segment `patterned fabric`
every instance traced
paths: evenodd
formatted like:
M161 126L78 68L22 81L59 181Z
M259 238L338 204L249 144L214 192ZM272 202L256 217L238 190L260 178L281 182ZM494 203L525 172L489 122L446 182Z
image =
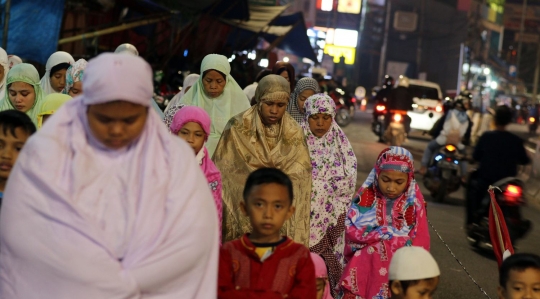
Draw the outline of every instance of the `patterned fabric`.
M304 114L300 110L298 106L297 100L300 94L301 93L306 90L312 90L316 93L320 92L319 91L319 85L317 81L312 78L307 77L299 80L294 90L291 94L289 104L287 110L292 117L301 125L304 120Z
M23 82L32 85L34 89L35 94L35 98L33 106L29 110L25 112L31 119L33 123L37 126L37 121L38 115L40 111L44 96L43 91L40 84L39 78L39 74L37 70L33 65L24 63L14 66L6 75L6 86L12 83L17 82ZM17 109L10 100L9 97L9 93L6 92L3 98L4 99L0 99L0 111L3 111L13 109Z
M68 94L70 90L73 86L75 82L77 82L82 81L84 70L86 67L88 63L85 59L79 59L79 60L69 67L66 73L66 85L62 92L64 94Z
M344 253L347 263L340 284L340 298L371 299L383 299L390 298L388 287L388 272L390 261L395 251L404 246L420 246L428 250L430 240L423 197L414 179L413 159L411 153L400 147L391 147L382 151L378 158L374 168L360 189L357 196L347 213L346 226L346 244ZM392 211L387 214L386 205L388 199L380 192L377 181L379 174L386 169L398 170L408 174L407 190L394 200Z
M293 184L294 192L293 202L296 207L296 213L283 225L281 233L292 238L297 242L307 246L309 242L309 233L311 177L311 165L308 150L301 127L286 113L280 121L274 126L267 126L263 124L259 112L264 101L271 98L277 100L280 94L287 102L288 94L288 82L279 76L268 75L259 82L258 88L255 96L258 104L232 118L226 126L213 158L218 169L224 174L223 178L223 242L231 241L252 230L249 219L242 214L240 207L244 185L249 174L255 170L264 167L273 167L281 170L289 176Z
M171 107L164 113L164 118L163 120L169 131L171 132L170 126L173 123L174 115L182 108L186 106L183 104L178 104L178 105Z
M316 137L311 131L307 119L312 115L321 113L330 115L334 118L336 109L334 101L328 96L323 94L317 94L308 98L305 103L306 115L302 125L307 142L311 160L312 170L311 212L310 231L310 250L324 257L329 270L329 278L333 293L341 275L344 264L343 255L344 246L345 218L346 212L350 206L355 190L357 174L357 160L352 147L343 131L334 119L328 132L321 138Z
M6 93L6 88L7 90L6 83L7 75L10 68L9 65L9 60L8 56L6 52L3 48L0 48L0 65L3 69L3 76L0 80L0 100L3 99Z
M179 102L185 93L187 88L188 89L192 87L198 80L200 76L199 74L190 74L184 79L183 83L182 90L173 97L168 104L164 112L165 112L166 115L167 113L170 109L179 105Z

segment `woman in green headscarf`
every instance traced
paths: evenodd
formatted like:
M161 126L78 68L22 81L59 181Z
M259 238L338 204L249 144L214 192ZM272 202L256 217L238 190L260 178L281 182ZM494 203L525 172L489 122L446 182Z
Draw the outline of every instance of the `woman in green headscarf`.
M43 92L40 83L39 73L33 65L25 63L15 65L15 66L9 70L6 81L7 91L4 98L0 102L0 111L14 109L26 113L32 120L37 127L37 117L40 111L43 96Z
M206 146L210 156L212 156L219 141L226 124L232 117L250 108L250 103L243 91L234 79L230 74L231 67L226 56L215 54L209 54L203 60L201 66L201 75L198 80L180 100L179 103L190 106L197 106L203 108L210 116L212 120L210 134Z

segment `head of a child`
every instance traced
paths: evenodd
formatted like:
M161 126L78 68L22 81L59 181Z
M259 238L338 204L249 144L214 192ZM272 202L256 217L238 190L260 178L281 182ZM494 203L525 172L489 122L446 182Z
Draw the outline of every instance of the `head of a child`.
M377 183L379 190L386 198L395 199L405 192L413 178L414 168L412 155L406 149L399 147L390 147L381 152L377 160L375 167Z
M389 286L392 299L431 299L439 283L440 270L436 262L430 253L421 247L407 246L397 250L392 258L389 270Z
M519 299L523 298L540 299L540 256L535 254L519 253L511 256L505 259L499 271L499 284L498 293L500 299Z
M328 278L328 273L326 265L324 259L319 255L315 253L311 252L310 255L314 265L315 269L316 284L317 292L317 299L327 299L332 298L330 294L330 288Z
M250 239L255 242L262 243L271 243L279 241L282 237L280 231L284 223L293 215L295 208L293 205L293 187L290 178L280 170L273 168L260 168L250 174L246 182L243 194L243 202L240 203L242 211L250 220L252 231L250 235Z
M8 110L0 112L0 181L6 181L18 157L19 153L27 140L36 130L36 128L29 116L22 112L15 110Z
M185 106L176 112L170 127L171 132L183 139L192 147L196 155L200 152L208 138L210 131L210 127L211 121L209 116L205 110L199 107L193 106Z

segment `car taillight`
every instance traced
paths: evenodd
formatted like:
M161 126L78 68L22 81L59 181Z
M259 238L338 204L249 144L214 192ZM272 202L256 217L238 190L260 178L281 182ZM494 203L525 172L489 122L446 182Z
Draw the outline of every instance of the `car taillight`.
M520 186L512 185L508 185L504 193L507 197L515 197L513 198L521 197L522 193L522 189Z
M351 100L352 103L356 103L356 98L352 97Z
M437 105L439 106L436 106L435 111L440 113L441 112L443 111L443 107L441 105Z
M384 105L377 105L376 108L377 111L381 112L387 109L386 108Z
M399 122L403 119L402 118L401 114L398 113L393 116L394 121Z

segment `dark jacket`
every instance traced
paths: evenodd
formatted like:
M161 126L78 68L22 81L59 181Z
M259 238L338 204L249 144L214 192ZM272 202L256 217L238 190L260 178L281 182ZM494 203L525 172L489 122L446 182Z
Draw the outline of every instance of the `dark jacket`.
M399 86L392 90L391 90L387 105L387 110L401 110L408 111L412 110L413 101L413 97L409 91L406 87Z

